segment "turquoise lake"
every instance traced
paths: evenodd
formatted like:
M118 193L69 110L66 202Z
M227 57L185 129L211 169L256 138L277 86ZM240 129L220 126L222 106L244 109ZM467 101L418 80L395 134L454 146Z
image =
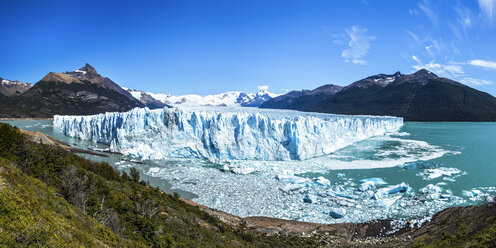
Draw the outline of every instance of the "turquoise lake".
M202 204L241 216L265 216L324 223L368 221L379 218L423 218L450 206L478 204L496 191L496 123L458 123L406 122L398 133L372 138L347 147L327 156L306 161L280 162L256 161L238 161L244 166L253 168L254 172L246 175L227 173L222 170L222 165L199 159L174 159L163 161L147 161L139 162L124 156L102 152L109 157L103 157L83 154L82 156L95 160L108 162L121 171L135 166L142 174L143 179L169 193L175 191ZM39 131L64 141L73 146L98 152L103 151L107 146L67 137L53 127L51 121L4 121L10 124L31 131ZM379 199L373 199L381 187L391 187L403 183L409 186L407 191L394 194L389 194ZM360 190L360 180L368 178L382 178L387 184L366 191ZM335 208L346 210L345 218L335 219L328 214ZM288 170L295 175L286 181L277 178ZM318 184L318 176L327 179L330 183ZM441 191L435 192L438 187Z

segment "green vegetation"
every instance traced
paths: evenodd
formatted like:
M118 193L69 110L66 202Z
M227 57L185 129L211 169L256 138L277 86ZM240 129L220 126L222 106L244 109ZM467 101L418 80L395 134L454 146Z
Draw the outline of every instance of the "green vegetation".
M0 122L0 246L13 247L39 246L56 247L190 247L302 247L318 245L316 239L277 235L268 236L242 228L234 229L212 216L196 207L187 204L175 196L164 193L140 180L136 170L121 174L108 164L92 162L62 149L32 142L16 128Z
M412 247L488 247L486 248L496 247L496 202L492 202L486 203L482 206L474 208L471 214L456 219L455 223L449 223L449 225L445 223L441 223L440 226L444 231L439 234L439 231L435 234L427 234L419 237Z

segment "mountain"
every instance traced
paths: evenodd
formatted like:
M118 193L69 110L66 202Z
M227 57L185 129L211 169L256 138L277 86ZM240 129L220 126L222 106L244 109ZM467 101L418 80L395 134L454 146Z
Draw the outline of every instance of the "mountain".
M275 94L268 91L268 87L266 86L259 86L259 91L255 94L251 94L245 95L248 97L246 98L238 99L238 103L240 103L242 107L257 107L259 106L265 102L273 98L278 96L278 94Z
M167 104L161 101L156 99L148 93L140 90L126 88L122 87L125 90L130 93L133 97L139 101L145 106L151 109L164 108L162 107L168 106Z
M331 84L327 84L319 87L313 90L290 91L289 93L270 99L260 106L263 108L269 108L290 109L311 109L317 107L321 100L322 99L334 96L338 92L344 87L336 85Z
M496 121L496 98L490 95L449 79L440 77L429 71L422 69L412 74L404 75L398 72L391 75L381 74L369 77L355 82L332 95L324 95L308 96L308 92L304 92L299 95L294 93L280 96L261 105L260 108L282 108L306 111L341 114L366 115L389 115L402 117L408 121Z
M33 86L20 95L12 97L6 101L4 100L0 107L0 115L7 117L51 117L55 114L93 114L114 111L126 111L136 107L144 107L142 103L136 100L133 96L110 79L102 76L90 65L86 64L85 66L77 70L63 73L57 73L51 72Z
M23 83L23 82L7 80L0 77L0 95L3 95L9 97L20 95L26 91L33 86L32 84L28 83Z
M175 96L175 95L156 93L146 92L138 90L124 88L136 99L147 106L152 105L159 107L163 105L174 105L197 106L234 106L253 107L257 107L266 101L278 96L278 94L275 94L268 91L268 87L260 85L259 90L256 94L248 94L236 91L212 95L204 95L204 96L193 94Z

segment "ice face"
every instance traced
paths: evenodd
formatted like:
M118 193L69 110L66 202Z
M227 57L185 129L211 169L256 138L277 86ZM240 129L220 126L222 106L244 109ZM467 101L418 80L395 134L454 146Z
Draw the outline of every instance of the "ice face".
M54 116L54 126L61 129L66 135L110 145L112 151L144 159L187 158L204 158L214 161L235 159L240 160L262 160L266 161L289 160L303 160L328 154L359 141L388 132L396 132L403 124L403 119L395 117L367 116L355 116L309 113L295 111L246 108L206 107L178 107L153 110L138 108L122 113L118 112L87 116Z

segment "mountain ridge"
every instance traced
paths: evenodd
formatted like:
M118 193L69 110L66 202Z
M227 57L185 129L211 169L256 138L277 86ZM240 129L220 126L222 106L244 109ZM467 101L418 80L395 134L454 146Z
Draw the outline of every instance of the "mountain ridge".
M441 77L427 70L423 69L414 73L404 75L398 72L394 74L379 74L359 80L349 85L332 95L323 95L312 97L302 95L288 94L277 97L266 102L259 107L263 108L270 108L291 109L303 111L339 114L362 115L387 115L403 117L407 121L496 121L496 98L487 93L477 90L453 80ZM290 102L284 100L291 97Z
M110 79L102 76L90 65L86 64L85 66L75 71L62 73L50 72L34 85L21 94L2 99L0 106L0 116L5 117L51 117L55 114L94 114L112 111L126 111L136 107L145 107L142 103L133 98L131 94L123 89Z

